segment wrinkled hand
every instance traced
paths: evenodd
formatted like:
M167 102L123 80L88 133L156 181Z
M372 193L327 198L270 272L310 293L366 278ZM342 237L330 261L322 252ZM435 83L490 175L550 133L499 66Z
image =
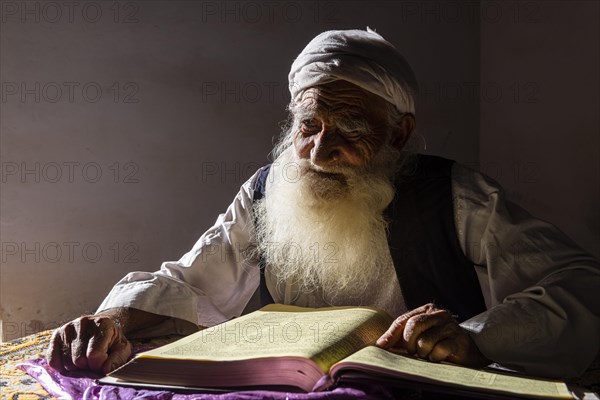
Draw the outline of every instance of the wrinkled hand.
M90 370L105 374L124 364L128 359L131 353L131 345L115 322L110 317L98 315L92 315L78 318L62 326L53 332L49 347L46 356L49 365L59 371Z
M433 304L426 304L407 313L397 318L386 332L377 340L376 346L393 351L398 348L402 348L412 355L435 362L446 361L472 367L481 367L491 363L481 353L474 342L468 334L456 321L448 311L436 308Z

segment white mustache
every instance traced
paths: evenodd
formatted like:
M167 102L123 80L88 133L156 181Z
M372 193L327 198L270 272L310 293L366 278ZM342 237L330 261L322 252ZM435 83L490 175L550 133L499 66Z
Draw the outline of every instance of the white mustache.
M298 160L298 165L301 172L304 175L310 172L321 174L334 175L341 175L345 178L355 177L358 173L357 168L343 165L332 165L325 167L314 164L311 160L306 159Z

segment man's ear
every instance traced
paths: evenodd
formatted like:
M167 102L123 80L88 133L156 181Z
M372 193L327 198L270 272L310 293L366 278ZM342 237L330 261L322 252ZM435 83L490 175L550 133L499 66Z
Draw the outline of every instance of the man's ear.
M414 115L410 113L405 113L401 118L392 133L391 145L400 152L403 148L413 132L416 126L416 121Z

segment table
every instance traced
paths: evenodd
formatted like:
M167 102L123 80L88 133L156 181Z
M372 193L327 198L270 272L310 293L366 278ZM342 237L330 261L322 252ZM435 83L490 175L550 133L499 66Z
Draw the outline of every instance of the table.
M0 344L0 399L20 400L25 399L30 400L55 399L42 386L39 382L17 367L17 364L26 360L43 358L52 332L48 330ZM588 390L600 393L600 358L597 358L584 376L571 382ZM428 399L434 397L442 400L443 396L422 392L392 391L383 393L375 393L375 398L380 395L391 395L405 399ZM134 349L154 347L165 344L178 337L166 337L157 339L132 341Z
M337 388L331 392L313 393L293 393L262 391L233 392L219 396L208 394L178 394L137 389L117 388L95 384L95 379L101 377L90 372L71 372L76 378L66 377L47 367L44 356L53 331L49 330L4 343L0 347L0 399L25 400L54 399L37 380L27 374L16 365L24 362L31 373L43 379L45 385L51 384L55 391L61 394L60 398L113 399L133 400L141 397L151 400L205 400L209 399L230 400L236 399L255 400L266 398L274 400L286 399L293 400L324 400L367 399L372 400L402 398L400 399L421 399L404 390L400 396L396 396L397 389L389 390L382 386L370 386ZM166 344L182 336L166 337L131 341L134 353ZM55 382L62 381L60 386ZM409 397L405 397L405 391Z

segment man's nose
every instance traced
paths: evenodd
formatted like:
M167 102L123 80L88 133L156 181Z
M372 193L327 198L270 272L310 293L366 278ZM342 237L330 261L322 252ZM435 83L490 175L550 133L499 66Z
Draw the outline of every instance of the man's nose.
M335 131L335 128L330 127L326 128L325 125L318 134L314 136L313 142L313 146L310 153L310 157L313 164L320 166L326 166L326 165L343 161L344 153L343 141Z

